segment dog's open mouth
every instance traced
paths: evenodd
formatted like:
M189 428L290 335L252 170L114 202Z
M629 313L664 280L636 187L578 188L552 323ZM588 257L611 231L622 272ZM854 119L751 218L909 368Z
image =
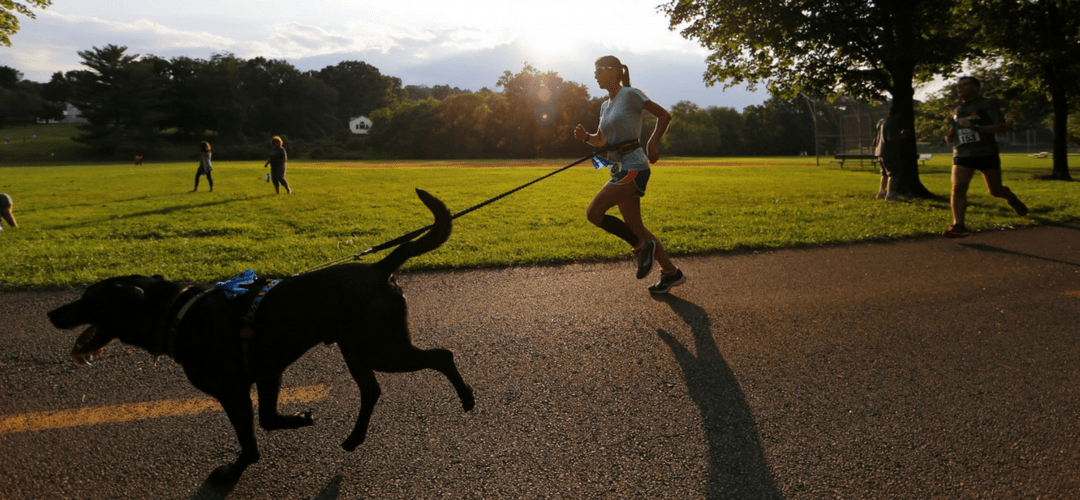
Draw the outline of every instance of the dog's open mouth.
M103 352L102 348L94 350L90 349L86 349L86 345L93 339L97 331L95 326L89 325L76 340L70 354L71 357L77 365L90 365L92 360L96 357L100 356Z

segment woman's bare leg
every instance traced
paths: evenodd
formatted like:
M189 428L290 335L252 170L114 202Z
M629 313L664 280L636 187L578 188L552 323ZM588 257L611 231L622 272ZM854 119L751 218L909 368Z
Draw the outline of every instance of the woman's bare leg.
M667 272L674 271L675 267L659 239L644 226L640 210L641 197L632 195L619 203L618 207L622 216L624 221L639 238L651 240L656 244L655 258L660 265L662 272Z

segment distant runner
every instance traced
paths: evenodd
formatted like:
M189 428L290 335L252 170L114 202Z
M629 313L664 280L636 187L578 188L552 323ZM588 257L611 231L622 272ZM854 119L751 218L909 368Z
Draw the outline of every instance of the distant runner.
M954 158L952 172L951 208L953 222L942 234L948 238L962 238L971 234L965 225L965 214L967 207L967 192L975 171L980 171L991 195L1006 200L1015 213L1021 216L1027 215L1028 209L1010 189L1002 184L1001 164L998 145L994 134L1006 132L1007 128L1003 114L995 103L979 96L981 85L977 78L966 76L959 79L957 89L961 103L950 112L950 129L945 138L947 142L953 143Z

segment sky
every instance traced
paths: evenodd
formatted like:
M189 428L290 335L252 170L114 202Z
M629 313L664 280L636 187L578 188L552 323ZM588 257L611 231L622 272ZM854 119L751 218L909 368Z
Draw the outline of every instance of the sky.
M186 0L182 3L139 0L54 0L53 5L37 12L37 19L20 18L21 30L12 37L12 47L0 47L0 64L20 71L30 81L47 82L54 72L83 69L78 52L110 44L128 47L127 53L171 58L181 56L204 59L218 53L231 53L242 58L284 59L302 71L316 70L345 61L363 61L376 67L384 75L401 78L403 85L447 85L467 90L493 89L504 71L520 72L526 62L542 72L553 71L565 79L586 85L594 97L604 96L593 78L593 61L602 55L616 55L630 68L631 84L645 91L651 99L668 108L680 101L689 101L701 107L728 107L741 111L747 106L760 104L768 98L767 91L749 92L743 87L704 86L707 50L669 29L667 17L657 9L664 0L552 0L535 2L507 0L310 0Z

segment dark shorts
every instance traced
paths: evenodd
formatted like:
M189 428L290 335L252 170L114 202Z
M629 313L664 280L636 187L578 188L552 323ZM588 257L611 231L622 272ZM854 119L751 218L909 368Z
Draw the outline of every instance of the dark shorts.
M271 166L271 173L272 179L279 181L285 179L286 169L285 165L280 166Z
M634 194L639 197L644 197L649 178L651 175L651 169L643 170L623 170L613 175L608 184L623 185L633 183L636 189Z
M5 194L0 194L0 209L8 208L13 206L13 202L9 195Z
M981 171L998 170L1002 169L999 155L990 155L988 156L962 157L954 157L954 165Z

